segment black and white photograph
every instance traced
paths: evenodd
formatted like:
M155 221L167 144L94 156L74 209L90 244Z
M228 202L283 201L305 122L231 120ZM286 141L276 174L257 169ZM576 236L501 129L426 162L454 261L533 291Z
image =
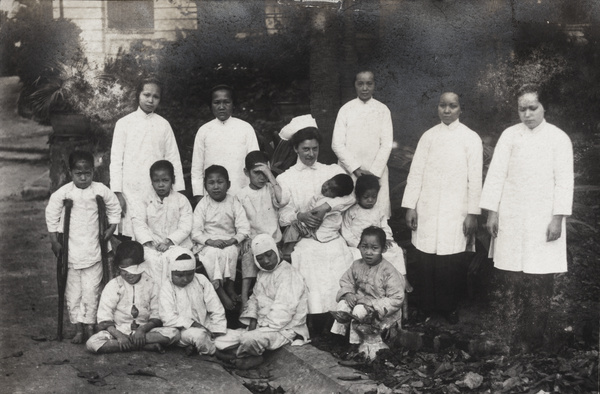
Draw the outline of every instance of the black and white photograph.
M217 393L236 394L600 393L600 0L0 0L0 391L8 393Z

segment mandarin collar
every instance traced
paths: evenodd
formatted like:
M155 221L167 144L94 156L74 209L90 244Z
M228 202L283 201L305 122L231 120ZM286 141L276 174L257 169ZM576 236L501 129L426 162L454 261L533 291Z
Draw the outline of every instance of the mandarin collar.
M446 123L441 122L441 124L444 129L455 130L459 127L460 123L459 119L457 119L449 125L444 124Z
M138 115L144 119L148 119L152 118L155 114L154 112L147 114L138 106L138 108L136 112Z
M232 116L231 116L224 121L222 121L217 118L215 118L215 119L219 125L223 126L227 126L230 122L231 124L230 120L232 119Z
M523 133L528 133L535 134L537 133L545 126L546 122L545 117L540 124L536 127L533 129L528 128L524 123L520 123L523 125Z
M374 101L373 97L372 96L369 100L365 101L361 100L358 96L357 99L361 104L366 105L371 105Z

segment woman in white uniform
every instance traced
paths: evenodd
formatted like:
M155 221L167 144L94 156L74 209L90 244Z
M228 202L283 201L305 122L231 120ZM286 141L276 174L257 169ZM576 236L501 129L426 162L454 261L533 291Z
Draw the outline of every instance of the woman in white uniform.
M565 217L571 214L574 182L572 144L566 133L544 120L545 107L540 101L539 87L527 85L520 90L518 96L518 112L522 123L510 127L503 132L497 144L482 192L480 207L488 211L487 228L493 238L490 253L500 277L509 287L508 294L521 294L513 300L505 300L503 311L514 311L507 318L515 324L512 341L516 349L527 350L541 345L548 315L553 288L554 273L567 272L567 259Z
M128 208L134 201L143 199L147 194L152 192L151 180L148 174L152 164L160 160L167 160L173 164L175 173L175 183L172 188L176 191L185 191L185 185L179 151L173 131L168 121L154 112L157 108L161 99L162 89L160 82L152 78L141 81L137 93L139 104L138 110L118 120L115 126L111 148L110 177L110 188L117 196L121 205L123 216L122 225L118 232L122 235L130 237L134 236L131 218L131 212Z
M480 213L479 203L482 184L482 142L478 134L460 122L461 108L458 95L451 92L441 94L438 106L438 115L441 122L424 133L420 139L412 162L402 203L403 208L407 208L406 221L412 232L412 242L419 253L414 285L420 300L420 307L425 316L434 311L442 313L450 323L456 323L458 319L457 307L461 290L460 283L465 283L466 267L470 256L464 252L474 252L474 238L477 227L477 217Z
M320 192L323 182L337 174L345 174L345 170L336 164L328 165L317 162L321 139L314 120L311 116L296 117L290 124L296 129L291 139L298 162L279 176L277 180L282 188L284 199L289 199L289 203L279 211L279 222L282 227L288 226L295 220L299 220L309 227L318 229L322 220L307 209L312 197ZM336 295L339 288L339 280L353 262L352 255L343 238L340 236L330 241L322 243L312 238L303 238L296 245L291 255L291 263L305 278L308 289L308 321L311 338L328 331L327 312L336 309ZM345 210L355 203L355 198L351 195L332 199L333 209Z

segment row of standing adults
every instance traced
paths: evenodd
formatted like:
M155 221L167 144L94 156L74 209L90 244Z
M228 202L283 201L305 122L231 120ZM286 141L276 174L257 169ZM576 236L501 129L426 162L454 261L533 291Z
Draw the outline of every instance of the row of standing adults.
M538 346L547 318L554 273L567 271L565 217L571 213L573 189L573 165L571 141L565 133L545 121L542 93L536 86L525 86L517 95L518 112L522 122L505 130L499 140L482 190L482 143L479 135L460 122L461 107L458 94L442 93L438 106L440 123L423 134L415 152L402 202L418 258L415 270L421 312L427 315L435 311L441 312L451 323L458 321L457 309L459 288L465 260L474 249L474 238L481 209L488 210L486 229L493 235L489 251L501 279L523 296L510 300L515 307L507 318L521 322L520 329L513 333L515 341L530 346ZM320 226L320 220L307 209L311 197L318 193L324 181L339 173L348 173L355 179L365 174L372 174L379 178L381 189L377 203L389 217L391 213L387 164L393 143L393 129L390 109L373 97L376 81L371 71L357 73L354 84L357 97L340 108L334 128L332 146L340 164L327 165L317 162L321 139L315 123L298 130L292 146L298 161L279 176L278 182L291 198L289 204L280 210L280 225L286 226L296 219L313 228ZM127 204L144 194L150 188L148 170L156 160L169 160L175 167L175 191L185 190L179 151L169 122L155 113L161 97L161 86L157 80L144 80L138 89L139 109L118 121L114 132L110 163L111 188L119 198L124 214L120 234L133 235ZM231 186L230 193L234 194L249 182L243 171L245 154L258 149L256 135L251 125L233 116L233 91L229 86L219 85L212 89L211 106L215 119L202 126L196 135L192 161L192 188L196 203L204 196L203 170L214 163L224 166L230 174ZM292 256L293 265L304 275L309 289L309 311L313 327L326 324L319 316L335 308L335 296L340 278L353 260L342 238L323 243L305 237L296 246ZM292 138L282 130L281 138Z

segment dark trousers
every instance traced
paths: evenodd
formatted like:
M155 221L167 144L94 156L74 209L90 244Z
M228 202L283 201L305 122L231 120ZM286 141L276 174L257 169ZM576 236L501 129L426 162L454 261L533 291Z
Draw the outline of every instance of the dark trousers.
M461 253L450 255L438 255L425 253L417 250L418 258L415 267L415 280L414 287L420 301L420 305L421 309L427 312L435 311L446 312L450 312L455 310L461 297L464 293L466 286L466 281L467 265L473 254L467 253Z
M494 269L494 276L497 282L495 286L492 304L493 312L498 320L506 329L506 334L511 346L527 345L531 350L543 346L544 335L550 312L551 303L554 287L554 274L531 274Z

